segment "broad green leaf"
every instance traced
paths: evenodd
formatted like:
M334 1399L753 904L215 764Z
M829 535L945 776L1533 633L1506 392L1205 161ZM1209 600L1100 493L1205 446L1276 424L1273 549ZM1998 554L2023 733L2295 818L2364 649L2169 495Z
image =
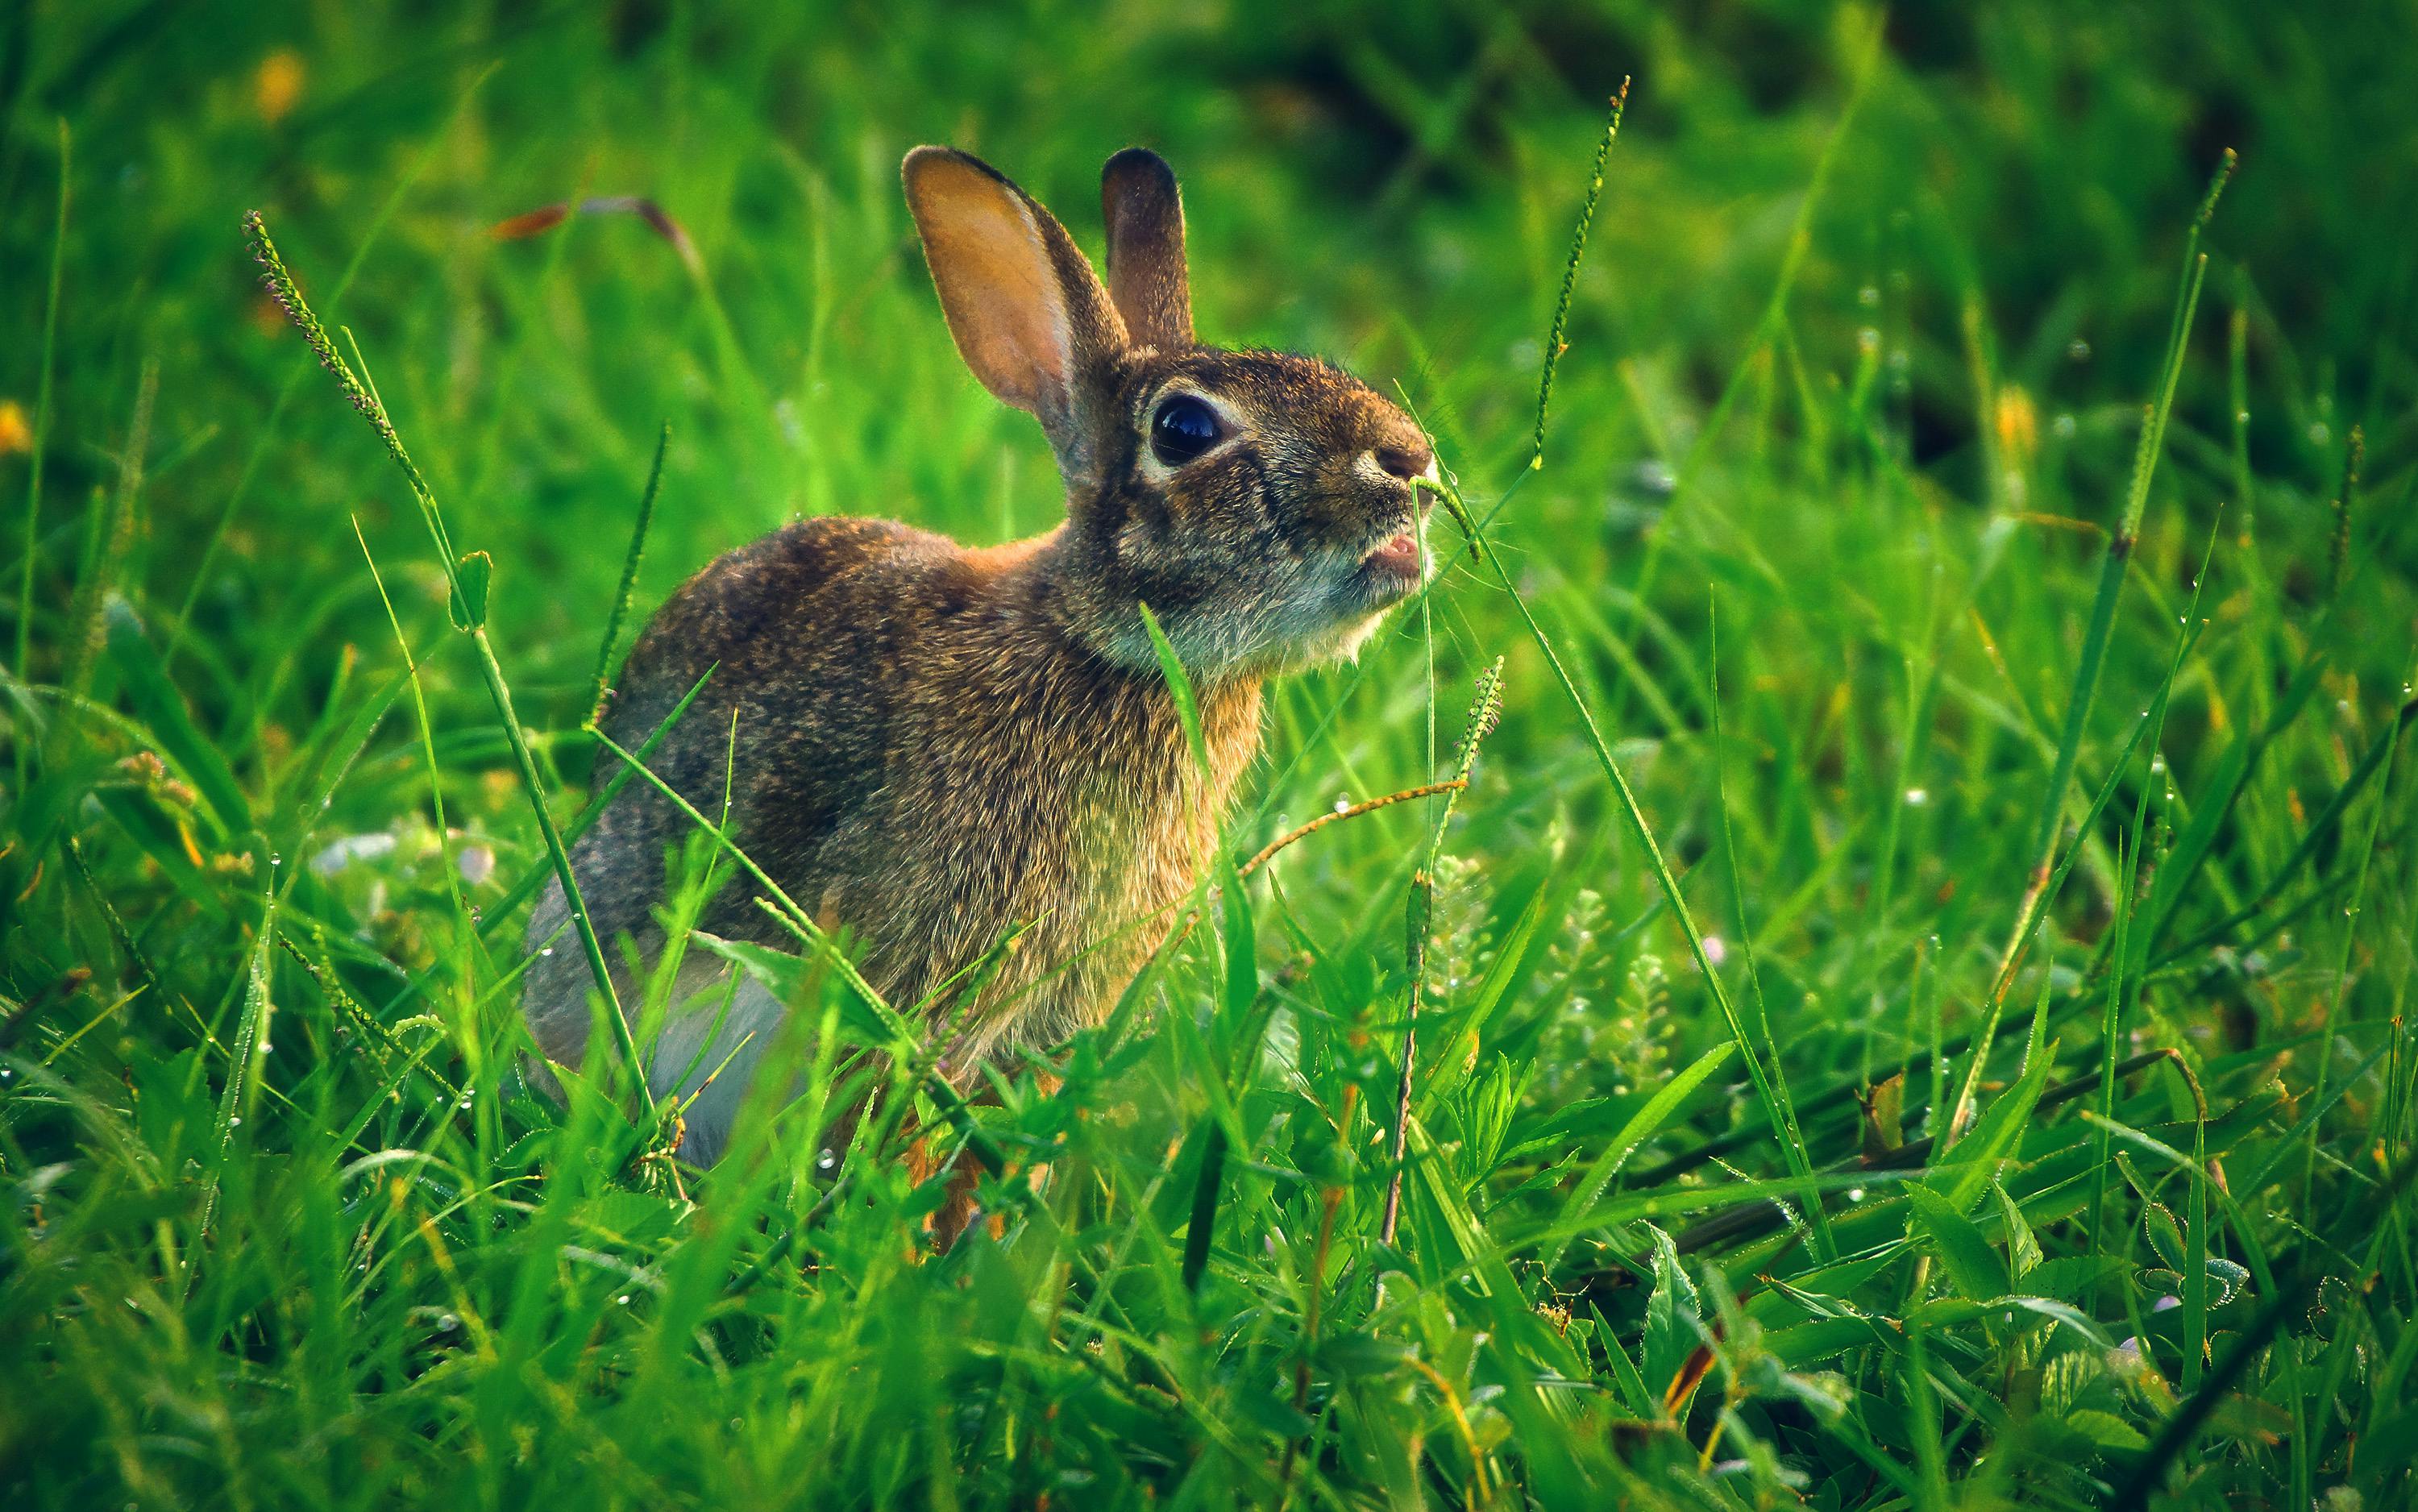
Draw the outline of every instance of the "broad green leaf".
M1644 1381L1658 1398L1666 1394L1702 1341L1700 1301L1696 1288L1687 1276L1673 1239L1659 1227L1649 1224L1645 1227L1653 1238L1655 1284L1647 1305L1642 1343Z
M449 593L449 615L456 630L469 632L482 628L486 621L494 564L488 553L477 550L461 557L455 570L453 588Z
M1852 1349L1875 1346L1886 1348L1892 1342L1881 1326L1865 1318L1835 1317L1819 1319L1765 1334L1762 1346L1788 1367L1795 1367L1814 1365Z
M2002 1183L1994 1182L1992 1189L1997 1199L2007 1232L2009 1265L2012 1280L2020 1287L2028 1275L2043 1260L2043 1252L2029 1224L2026 1219L2020 1206L2007 1191Z
M1946 1199L1922 1185L1910 1186L1908 1192L1915 1227L1939 1257L1950 1280L1961 1296L1978 1302L2005 1293L2011 1278L2006 1261L1988 1242L1979 1226L1961 1214Z
M2064 1420L2066 1426L2102 1449L2120 1451L2137 1451L2147 1447L2148 1440L2141 1432L2113 1413L2101 1410L2085 1408L2070 1413Z
M2057 1058L2053 1043L2012 1087L1988 1105L1964 1138L1945 1153L1952 1158L1932 1168L1923 1184L1945 1198L1957 1214L1967 1214L1997 1173L1997 1163L2012 1154L2025 1131Z
M1632 1414L1641 1419L1650 1419L1658 1414L1659 1405L1628 1352L1622 1345L1615 1331L1599 1311L1596 1316L1599 1326L1599 1336L1603 1342L1613 1371L1615 1389Z
M1531 947L1545 914L1548 889L1539 888L1518 918L1508 935L1501 940L1485 974L1481 977L1459 1027L1464 1032L1483 1034L1531 955Z
M2024 1278L2028 1291L2068 1302L2087 1300L2090 1292L2104 1279L2121 1275L2129 1268L2119 1256L2104 1255L2058 1257L2042 1260Z
M1986 1319L2004 1322L2010 1313L2024 1311L2065 1324L2093 1344L2105 1349L2114 1343L2105 1331L2074 1306L2049 1298L2028 1294L2012 1294L1979 1301L1961 1297L1937 1297L1907 1312L1905 1321L1936 1331Z
M2179 1273L2186 1272L2186 1243L2181 1229L2170 1211L2162 1203L2152 1201L2145 1204L2143 1221L2146 1237L2167 1269Z

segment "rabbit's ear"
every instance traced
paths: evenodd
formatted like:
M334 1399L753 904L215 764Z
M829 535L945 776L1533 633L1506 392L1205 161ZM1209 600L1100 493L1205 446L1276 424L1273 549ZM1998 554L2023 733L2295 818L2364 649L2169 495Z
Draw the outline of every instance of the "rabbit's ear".
M907 154L902 170L905 191L952 336L968 365L993 395L1037 415L1068 472L1080 470L1089 449L1082 413L1090 381L1127 345L1124 326L1090 265L1060 223L1046 209L987 163L955 149L923 145Z
M1194 344L1183 212L1177 179L1171 166L1154 151L1131 146L1110 158L1102 172L1102 197L1108 244L1108 284L1112 298L1135 344L1177 351Z

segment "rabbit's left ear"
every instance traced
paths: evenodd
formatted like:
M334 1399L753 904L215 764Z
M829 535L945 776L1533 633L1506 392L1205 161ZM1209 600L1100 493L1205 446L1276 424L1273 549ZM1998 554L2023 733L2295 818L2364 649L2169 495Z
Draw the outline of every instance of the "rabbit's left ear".
M1108 286L1133 343L1167 350L1181 350L1193 344L1184 219L1178 182L1171 166L1155 152L1131 146L1110 158L1103 170L1102 196L1108 245Z
M1060 223L1046 209L988 164L954 149L924 145L908 154L902 168L905 191L953 338L972 371L994 395L1038 416L1069 478L1089 473L1096 448L1102 377L1127 344L1124 325L1090 265Z

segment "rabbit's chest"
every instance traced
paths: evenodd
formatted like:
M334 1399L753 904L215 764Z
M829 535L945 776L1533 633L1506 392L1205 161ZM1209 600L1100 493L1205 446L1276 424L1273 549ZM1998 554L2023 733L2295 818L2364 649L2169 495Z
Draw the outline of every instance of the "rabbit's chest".
M1256 749L1260 700L1256 685L1213 690L1201 701L1210 770L1196 764L1162 687L1137 683L1106 690L1049 690L1056 695L989 699L973 690L940 710L864 818L842 914L875 943L881 986L918 997L1016 935L1017 946L991 982L980 1039L1040 1040L1067 1031L1102 1012L1165 927L1161 917L1189 891L1217 841L1219 818Z
M996 722L957 732L926 766L891 788L895 802L880 805L877 831L894 864L902 863L924 884L935 908L965 909L988 924L1033 924L1053 916L1076 925L1156 905L1187 890L1216 842L1220 817L1256 742L1256 706L1249 724L1222 720L1208 772L1199 770L1179 732L1155 730L1140 717L1080 725L1046 718Z

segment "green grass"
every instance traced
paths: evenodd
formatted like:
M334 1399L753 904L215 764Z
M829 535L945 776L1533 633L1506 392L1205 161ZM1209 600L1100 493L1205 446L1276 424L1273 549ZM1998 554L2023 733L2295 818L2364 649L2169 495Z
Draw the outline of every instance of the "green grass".
M1518 7L1381 15L1235 0L1227 7L767 15L699 8L15 7L0 18L0 588L12 663L0 688L0 1498L38 1507L887 1506L2404 1507L2418 1500L2418 1198L2410 1194L2417 617L2417 53L2389 9L2309 22L2283 8ZM1352 666L1283 683L1218 874L1111 1022L956 1107L823 952L747 961L792 995L800 1032L724 1164L683 1170L605 1062L550 1102L525 1081L514 976L523 908L595 766L596 667L689 572L797 512L880 512L985 542L1046 529L1061 507L1038 432L979 390L950 349L896 188L901 152L950 140L1007 167L1092 243L1099 160L1143 140L1185 174L1203 333L1326 353L1409 402L1435 435L1478 550L1444 524L1445 576ZM930 1257L903 1153L915 1129L981 1163L1005 1228ZM259 289L241 219L258 208L394 454ZM602 212L516 240L488 228L542 205L646 196L684 237ZM673 918L751 872L707 834L681 861ZM1372 809L1243 865L1298 824L1468 769L1467 787ZM1472 748L1457 720L1502 657L1501 723ZM1634 76L1616 145L1593 160L1622 77Z

